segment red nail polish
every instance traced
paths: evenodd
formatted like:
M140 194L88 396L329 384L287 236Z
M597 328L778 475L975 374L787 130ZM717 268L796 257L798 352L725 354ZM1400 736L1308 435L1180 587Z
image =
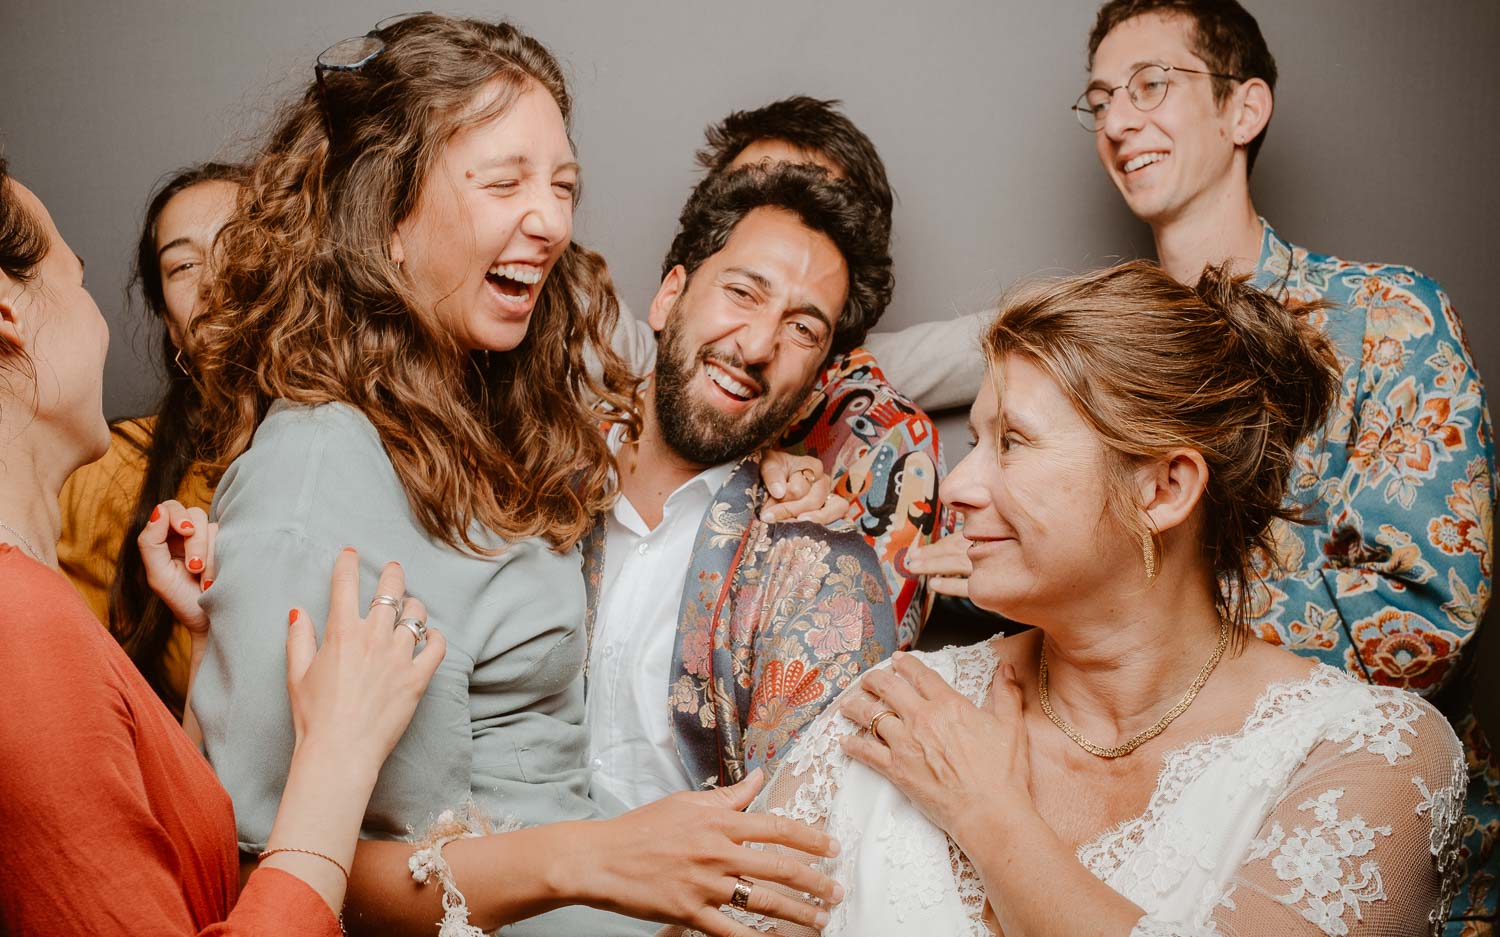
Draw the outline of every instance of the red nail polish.
M160 505L154 507L149 519L151 523L159 520L161 514Z
M289 625L295 624L298 614L296 609L290 609L288 617L288 621Z
M179 527L180 531L184 534L191 534L195 528L195 526L190 520L184 520L180 522Z
M201 572L204 567L204 563L202 559L198 557L191 557L186 564L187 568L194 573Z
M201 590L206 591L212 585L214 580L210 579L204 579L201 584Z
M356 552L354 547L350 546L343 547L343 552Z

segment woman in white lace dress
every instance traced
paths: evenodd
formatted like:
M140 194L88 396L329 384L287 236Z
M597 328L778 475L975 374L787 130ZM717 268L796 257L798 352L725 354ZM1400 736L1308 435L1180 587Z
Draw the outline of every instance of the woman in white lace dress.
M943 497L963 514L976 602L1035 629L973 647L902 656L868 675L808 730L761 799L761 808L821 825L844 845L842 855L824 864L847 888L825 935L1164 935L1437 934L1450 896L1465 775L1460 746L1442 716L1414 694L1362 684L1255 638L1243 627L1252 563L1299 512L1283 505L1301 440L1321 427L1337 381L1331 347L1299 316L1220 269L1208 268L1195 288L1180 285L1151 264L1135 263L1039 287L1005 304L984 342L992 379L972 409L975 448L943 484ZM811 932L745 917L765 931Z

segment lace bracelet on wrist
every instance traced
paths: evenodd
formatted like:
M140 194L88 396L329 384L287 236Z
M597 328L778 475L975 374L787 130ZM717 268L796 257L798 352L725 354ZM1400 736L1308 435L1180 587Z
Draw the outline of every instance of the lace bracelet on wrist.
M443 916L438 925L438 937L485 937L485 932L469 923L469 910L464 896L453 879L452 871L442 853L443 847L457 840L513 831L523 828L523 824L513 818L497 823L490 820L472 800L458 811L444 810L430 825L421 839L415 843L417 848L407 862L413 879L421 886L434 881L442 888Z

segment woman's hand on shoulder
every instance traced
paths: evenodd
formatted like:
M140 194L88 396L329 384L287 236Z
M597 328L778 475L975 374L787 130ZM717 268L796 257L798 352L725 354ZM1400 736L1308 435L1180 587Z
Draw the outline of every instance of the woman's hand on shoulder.
M852 505L848 500L832 492L832 479L825 470L821 461L811 456L801 456L778 450L769 450L763 456L760 463L762 484L768 496L760 515L761 520L768 523L789 520L806 521L825 525L846 518Z
M213 547L218 525L209 523L206 512L196 507L188 508L173 499L157 505L137 539L148 584L156 595L165 603L179 623L190 631L196 641L207 634L209 623L197 600L213 581L214 558Z
M963 845L964 834L984 835L985 819L1033 805L1029 789L1029 745L1022 715L1022 691L1014 668L1006 662L996 671L987 706L977 707L914 655L897 652L891 667L868 671L839 707L843 715L864 729L840 740L845 751L854 759L877 771L903 792L935 824Z
M572 871L584 877L583 887L589 904L630 916L688 927L716 937L756 937L755 932L731 919L720 908L730 903L740 878L751 880L749 911L819 929L827 922L826 905L842 900L842 888L829 877L811 867L808 857L836 856L839 846L830 836L794 820L768 814L744 813L765 780L760 769L736 785L709 791L674 794L610 820L587 824L592 835L577 843L580 852L568 860ZM751 842L784 848L752 849Z
M362 616L359 604L360 564L354 548L345 548L336 559L332 575L329 611L322 647L318 647L311 617L301 609L290 610L287 646L287 676L297 747L311 746L356 768L376 773L405 730L419 701L446 652L443 633L426 627L426 609L418 599L406 597L404 574L398 563L385 564L375 594L394 598L391 604L374 601ZM418 634L425 635L425 645L417 652Z

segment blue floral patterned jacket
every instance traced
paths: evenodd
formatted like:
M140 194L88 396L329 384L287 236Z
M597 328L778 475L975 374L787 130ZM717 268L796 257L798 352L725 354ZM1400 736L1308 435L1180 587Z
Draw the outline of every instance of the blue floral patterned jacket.
M1321 515L1317 525L1276 524L1279 564L1253 596L1256 629L1262 638L1370 681L1436 697L1467 748L1471 778L1463 857L1468 867L1463 892L1454 906L1454 917L1494 915L1495 842L1500 836L1500 768L1470 711L1471 682L1459 672L1462 652L1472 639L1491 597L1495 448L1483 390L1454 308L1436 282L1405 266L1352 263L1290 245L1266 223L1255 285L1283 299L1328 302L1311 317L1335 344L1343 370L1341 394L1323 435L1298 449L1291 494Z
M866 538L847 522L832 527L796 522L765 524L757 518L766 493L760 483L760 460L754 455L743 460L716 495L699 528L685 580L667 700L677 751L691 777L706 785L735 783L759 765L771 771L799 732L863 671L897 650L896 624L882 567ZM599 524L584 541L588 634L592 635L604 565L604 526Z

